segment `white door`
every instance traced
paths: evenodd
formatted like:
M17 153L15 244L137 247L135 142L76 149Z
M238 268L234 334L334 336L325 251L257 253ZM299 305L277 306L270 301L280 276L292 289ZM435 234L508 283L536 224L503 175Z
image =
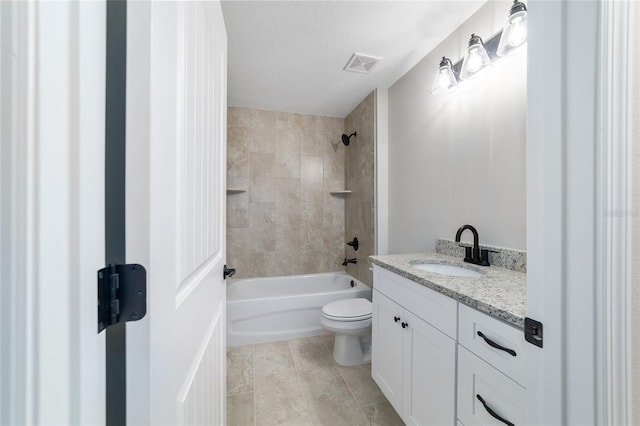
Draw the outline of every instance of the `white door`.
M97 271L105 265L104 195L106 14L104 1L86 2L17 2L0 2L0 227L0 277L0 424L105 424L105 334L97 334Z
M143 263L147 267L148 306L146 319L128 325L127 348L127 370L128 420L130 424L179 424L220 425L225 423L226 352L225 347L225 312L226 294L223 270L225 259L226 95L226 34L219 1L200 2L130 2L128 15L127 146L127 261Z

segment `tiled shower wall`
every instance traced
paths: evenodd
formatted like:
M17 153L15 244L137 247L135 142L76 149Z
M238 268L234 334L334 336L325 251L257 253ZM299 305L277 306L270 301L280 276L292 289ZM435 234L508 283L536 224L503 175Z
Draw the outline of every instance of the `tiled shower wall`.
M373 275L367 257L375 253L375 232L374 228L375 218L374 182L375 152L374 126L375 122L375 92L373 92L358 105L345 119L345 129L348 134L357 131L357 137L353 138L346 152L346 188L353 192L346 196L346 216L345 239L350 240L354 237L358 238L360 247L356 253L350 246L346 250L346 256L350 258L355 257L359 260L356 265L348 264L347 272L369 286L372 287Z
M227 194L227 264L237 270L235 278L260 277L313 273L343 270L341 264L345 254L345 205L344 196L330 196L329 191L345 189L345 146L339 141L344 129L345 119L234 107L228 107L227 187L247 191Z

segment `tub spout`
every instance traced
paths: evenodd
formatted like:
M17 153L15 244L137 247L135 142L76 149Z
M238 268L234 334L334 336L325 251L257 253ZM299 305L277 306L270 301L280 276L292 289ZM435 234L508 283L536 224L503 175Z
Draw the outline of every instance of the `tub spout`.
M349 259L345 258L342 264L342 266L345 266L349 264L350 263L357 264L357 259L355 258Z

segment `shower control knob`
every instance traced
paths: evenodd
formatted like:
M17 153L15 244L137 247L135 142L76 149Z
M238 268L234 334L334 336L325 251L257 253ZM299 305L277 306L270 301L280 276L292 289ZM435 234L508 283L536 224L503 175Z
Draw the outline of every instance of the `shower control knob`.
M359 242L357 238L355 236L352 241L345 243L349 246L354 247L352 248L356 251L358 251L359 246Z
M408 323L404 322L402 322L402 325L401 323L403 329L408 327Z
M394 320L397 324L398 321L400 321L400 317L396 316L394 316Z

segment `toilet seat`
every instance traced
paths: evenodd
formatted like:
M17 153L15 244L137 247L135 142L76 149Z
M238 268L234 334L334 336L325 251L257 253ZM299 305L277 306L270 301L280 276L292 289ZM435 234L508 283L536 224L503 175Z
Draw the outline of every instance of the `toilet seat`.
M345 321L345 322L366 320L372 318L372 306L369 300L362 298L354 298L339 300L326 304L322 309L322 314L325 318L337 321Z

